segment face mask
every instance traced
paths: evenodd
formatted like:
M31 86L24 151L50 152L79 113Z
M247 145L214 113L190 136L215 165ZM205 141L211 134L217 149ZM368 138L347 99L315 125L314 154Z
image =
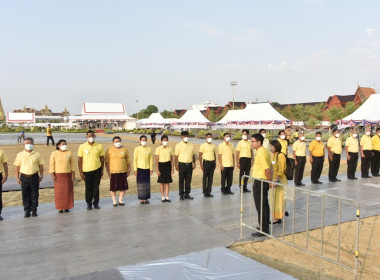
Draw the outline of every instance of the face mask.
M378 136L380 136L380 133L378 133Z
M140 142L141 146L144 146L148 143L146 141L142 141Z
M245 140L249 139L248 138L248 136L246 135L242 135L242 139Z
M34 146L33 144L25 144L25 149L29 151L33 150Z
M66 151L67 149L67 145L61 145L60 149L63 151Z
M300 138L303 142L305 140L305 136L301 136Z
M183 140L186 144L187 143L189 139L188 137L184 137Z
M266 133L264 133L261 135L265 138L266 137Z
M337 138L341 135L338 133L334 135L336 136L335 137Z
M366 135L370 136L369 135L372 133L367 131L366 134Z
M320 141L321 139L320 135L319 137L318 135L316 138L317 141Z
M357 134L352 134L352 137L356 138L357 136Z
M285 139L285 135L281 135L280 137L283 141Z
M89 137L88 140L88 142L92 143L95 142L95 138L93 137Z
M213 142L212 141L212 138L208 138L205 140L209 143Z
M226 137L225 140L226 142L230 142L231 138L230 137Z
M166 147L168 145L168 141L164 141L163 140L162 145Z
M114 146L118 148L121 147L121 142L116 142L115 141Z

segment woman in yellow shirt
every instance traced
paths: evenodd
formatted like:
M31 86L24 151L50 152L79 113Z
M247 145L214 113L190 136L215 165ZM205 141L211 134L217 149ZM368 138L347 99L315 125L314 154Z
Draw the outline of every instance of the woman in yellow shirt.
M134 149L134 173L136 177L137 183L138 199L140 200L140 204L149 204L150 194L151 190L150 181L150 177L153 172L153 159L151 149L150 147L146 147L147 141L147 137L143 134L140 138L140 145Z
M113 202L113 206L116 207L119 205L122 206L126 206L123 202L124 195L126 190L128 190L128 186L127 177L129 176L131 169L130 164L130 160L128 150L126 147L121 145L121 139L118 135L113 138L113 146L107 149L105 156L105 164L107 172L110 178L110 189L111 195ZM116 197L116 192L119 191L119 200L117 204Z
M74 207L74 201L73 182L75 178L75 163L74 158L71 151L67 151L67 144L66 140L62 139L57 142L56 147L56 151L52 152L50 159L49 168L49 173L51 173L54 182L55 204L60 213L67 212Z
M270 146L272 162L273 170L273 181L286 185L287 183L287 179L285 174L286 170L286 156L281 152L282 146L278 140L274 140L270 142L271 146ZM269 199L270 203L269 204L272 210L272 218L273 224L281 224L283 216L285 212L286 206L284 195L284 185L273 185L270 190L269 195Z
M171 202L169 195L169 184L173 182L172 180L172 176L174 172L174 166L173 162L174 154L172 147L168 147L168 136L164 134L161 138L161 145L155 150L156 164L156 168L158 176L157 182L160 183L160 187L162 198L162 202Z

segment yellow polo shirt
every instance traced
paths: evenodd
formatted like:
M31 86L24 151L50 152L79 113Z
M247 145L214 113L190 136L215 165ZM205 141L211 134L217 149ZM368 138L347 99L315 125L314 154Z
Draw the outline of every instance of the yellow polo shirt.
M4 170L3 163L7 163L8 161L7 157L4 153L4 151L0 149L0 172L1 174Z
M36 173L40 171L39 170L40 165L43 165L43 160L38 152L32 151L33 152L28 152L24 150L24 151L18 153L15 160L14 165L20 167L20 173L26 174L27 175L31 175Z
M221 155L223 168L224 167L233 167L234 165L234 148L232 143L225 144L227 143L223 142L218 145L218 155Z
M270 142L268 138L264 138L263 143L263 145L261 145L269 151L270 147Z
M91 145L87 142L85 142L79 146L78 153L78 157L82 157L83 158L82 167L82 171L84 172L88 172L93 171L101 167L101 162L100 157L105 155L104 150L102 145L96 142Z
M71 151L66 151L62 152L62 151L57 150L51 153L49 164L49 173L70 173L75 170L75 161Z
M294 142L292 148L296 155L297 156L306 156L306 142L304 141L300 141L298 138L298 140Z
M311 151L312 155L313 156L317 157L321 157L324 156L324 150L325 146L322 141L313 140L310 144L309 147L309 151Z
M254 163L252 167L252 175L253 177L267 180L271 178L267 178L265 174L265 170L270 168L271 166L271 160L270 155L268 152L268 150L263 147L260 147L257 151L256 149L256 154Z
M362 146L362 149L365 150L373 150L372 144L372 140L370 136L364 135L361 138L360 142L360 146Z
M373 150L375 150L380 151L380 137L378 135L374 135L372 138L372 144Z
M342 144L341 139L338 138L333 135L328 139L327 146L330 147L332 153L333 152L335 154L341 154L342 152Z
M157 148L156 147L155 154L157 156L159 156L159 162L163 163L164 162L171 162L171 156L175 155L174 154L173 149L170 147L165 147L162 145Z
M52 136L52 128L47 128L46 131L47 136Z
M202 153L202 159L208 161L213 161L217 160L215 158L216 148L215 144L209 143L206 142L206 143L201 144L200 147L199 152Z
M128 171L128 164L130 164L130 159L128 149L124 146L118 148L114 146L110 146L107 150L105 154L105 162L109 163L109 167L111 175L112 174L123 173L127 173Z
M272 155L273 174L273 180L275 180L279 175L279 179L282 180L286 179L285 170L286 172L286 158L284 154L282 153L276 153Z
M237 148L236 146L236 151L240 151L239 158L243 157L248 158L252 158L251 145L251 141L247 140L240 140L238 143Z
M193 163L194 147L192 143L186 143L183 141L182 141L178 143L175 148L175 156L178 156L178 162L185 163Z
M133 158L134 164L134 171L137 171L138 167L140 169L148 169L153 170L153 157L152 152L150 147L144 147L140 145L140 146L135 148L134 151L134 160Z
M282 149L281 147L281 152L285 154L286 155L287 155L288 143L286 140L282 140L281 138L278 138L279 143L280 142Z
M345 145L348 152L354 153L358 153L359 151L359 144L358 139L351 136L349 136L346 140Z

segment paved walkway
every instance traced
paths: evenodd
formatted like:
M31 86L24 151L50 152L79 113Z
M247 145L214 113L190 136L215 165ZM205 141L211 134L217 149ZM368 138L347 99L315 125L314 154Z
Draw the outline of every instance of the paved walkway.
M151 205L140 205L135 196L126 196L126 206L114 208L109 197L101 200L102 209L87 211L85 201L76 201L74 210L69 213L59 214L52 203L39 206L39 217L24 219L22 206L3 208L4 221L0 223L1 246L0 251L0 279L60 279L66 277L82 276L72 279L95 279L113 273L117 267L170 257L220 246L225 246L239 238L240 231L239 227L240 209L239 195L221 196L218 187L214 187L215 198L203 198L200 188L193 190L194 201L178 201L178 196L172 193L173 203L161 203L159 194L152 194ZM362 208L362 217L380 214L380 178L362 179L355 181L343 181L339 183L329 183L323 178L325 183L317 186L308 184L305 188L341 196L358 199ZM305 214L304 205L305 198L299 197L296 204L295 215L296 219L303 219ZM345 221L351 219L353 207L347 206L343 212ZM327 215L325 225L336 223L336 218ZM337 208L335 202L326 201L329 211ZM319 226L320 220L311 216L311 225ZM317 212L319 198L315 197L312 202ZM243 194L246 201L250 199L250 194ZM295 223L300 225L297 230L303 230L302 223ZM244 236L249 236L250 232L246 230ZM288 203L288 210L293 207ZM233 190L239 189L235 185Z

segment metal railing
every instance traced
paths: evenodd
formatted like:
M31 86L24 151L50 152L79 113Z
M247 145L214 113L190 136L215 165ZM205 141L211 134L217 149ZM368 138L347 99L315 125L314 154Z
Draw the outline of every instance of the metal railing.
M285 244L335 264L354 273L356 280L358 276L359 256L359 239L360 217L360 204L356 200L311 190L304 189L275 182L265 180L245 175L240 179L248 178L250 182L256 180L260 181L261 192L259 226L257 229L253 224L254 200L254 190L252 186L252 194L249 200L249 224L244 221L248 218L244 216L244 206L243 187L241 191L240 239L243 239L243 227L249 228L266 236L279 241ZM348 205L349 211L353 211L351 220L356 220L356 232L353 255L354 261L350 264L343 263L341 256L341 242L342 204ZM325 255L325 228L326 198L337 202L336 212L332 208L327 209L337 214L337 237L336 242L333 247L336 247L336 258ZM284 207L282 222L282 233L275 235L273 233L273 216L272 211L274 208L275 198L274 200L275 189L282 185L284 189L283 203ZM268 196L273 195L272 199L269 198L270 204L270 233L264 232L262 227L263 215L263 203L264 183L268 183L270 186L274 183L277 187L268 192ZM319 252L312 251L310 247L311 242L310 231L321 229ZM310 214L318 214L317 210L312 210L310 206L318 206L317 202L320 198L320 226L314 224L311 229L310 220ZM286 208L286 201L292 201L292 215L288 218L291 218L291 231L289 234L289 228L286 234L286 220L284 215ZM305 207L306 217L306 223L304 229L301 229L302 221L298 216L296 220L296 204L298 203ZM296 227L299 235L303 233L306 235L304 246L295 243ZM306 196L306 202L305 199L295 198L303 194ZM311 202L311 198L315 198L316 201Z

